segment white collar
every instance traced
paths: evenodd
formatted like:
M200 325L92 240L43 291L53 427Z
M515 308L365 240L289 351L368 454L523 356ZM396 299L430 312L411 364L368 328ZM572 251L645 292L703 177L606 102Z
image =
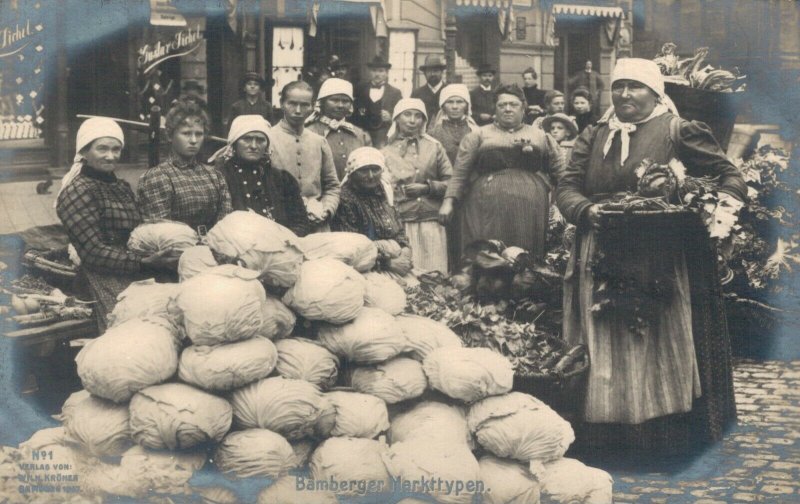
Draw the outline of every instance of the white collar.
M490 85L487 87L481 84L479 84L480 88L484 91L490 91L492 90L492 86Z
M443 86L443 81L440 81L438 85L434 87L429 84L427 84L428 88L434 93L438 92Z

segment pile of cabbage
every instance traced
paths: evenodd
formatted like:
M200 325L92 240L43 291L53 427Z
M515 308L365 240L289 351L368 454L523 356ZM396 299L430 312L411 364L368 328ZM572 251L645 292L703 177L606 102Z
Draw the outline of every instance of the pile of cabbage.
M610 475L563 456L575 436L569 424L539 399L512 390L514 371L507 358L486 348L464 348L459 338L443 324L420 316L402 314L406 296L396 282L372 270L377 253L370 241L347 233L326 233L302 240L272 221L248 212L233 212L209 231L206 242L186 250L179 263L180 283L138 282L119 295L107 332L84 346L75 360L84 389L71 395L63 406L58 427L38 432L18 450L50 449L80 475L81 493L99 499L121 496L142 500L174 496L180 501L289 503L302 502L350 502L367 494L383 494L388 501L400 492L440 503L470 503L477 493L487 503L611 502ZM219 476L220 487L197 486L191 477L200 472ZM406 485L436 477L446 482L435 488ZM236 485L244 477L259 484Z

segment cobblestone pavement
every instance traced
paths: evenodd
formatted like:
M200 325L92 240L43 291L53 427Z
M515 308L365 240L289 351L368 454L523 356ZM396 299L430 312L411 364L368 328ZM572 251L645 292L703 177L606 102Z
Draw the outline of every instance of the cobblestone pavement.
M670 469L651 472L644 470L609 470L615 479L615 503L692 503L703 504L759 502L800 503L800 360L791 362L739 360L735 366L735 388L740 422L724 439L701 456L672 464Z

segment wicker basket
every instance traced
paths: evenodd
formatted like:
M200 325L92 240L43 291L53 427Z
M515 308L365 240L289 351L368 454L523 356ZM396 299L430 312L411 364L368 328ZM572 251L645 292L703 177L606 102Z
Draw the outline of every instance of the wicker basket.
M709 126L723 150L726 150L731 138L737 115L744 102L744 93L736 92L727 93L694 88L688 86L666 82L665 87L666 94L673 100L682 118L689 120L695 120L704 122Z

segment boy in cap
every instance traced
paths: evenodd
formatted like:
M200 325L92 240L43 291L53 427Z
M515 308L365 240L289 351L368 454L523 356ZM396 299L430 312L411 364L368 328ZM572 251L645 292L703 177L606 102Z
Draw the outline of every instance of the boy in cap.
M439 98L440 92L443 86L443 73L446 68L444 61L438 55L428 55L420 69L424 73L426 80L426 84L413 90L411 97L421 99L425 105L427 116L432 119L428 124L432 123L439 109Z
M480 126L492 123L495 108L494 99L494 82L496 71L488 64L482 64L476 72L479 78L479 85L470 91L473 119Z
M370 76L369 82L359 85L355 93L354 99L355 113L352 121L369 133L373 146L380 148L385 144L387 133L392 122L392 113L397 103L402 97L401 91L387 83L388 77L388 71L392 65L379 56L375 56L368 64Z
M247 72L243 77L240 84L240 89L244 96L232 105L228 119L228 125L237 117L241 115L260 115L272 125L272 104L264 98L263 93L266 86L266 82L257 72Z

